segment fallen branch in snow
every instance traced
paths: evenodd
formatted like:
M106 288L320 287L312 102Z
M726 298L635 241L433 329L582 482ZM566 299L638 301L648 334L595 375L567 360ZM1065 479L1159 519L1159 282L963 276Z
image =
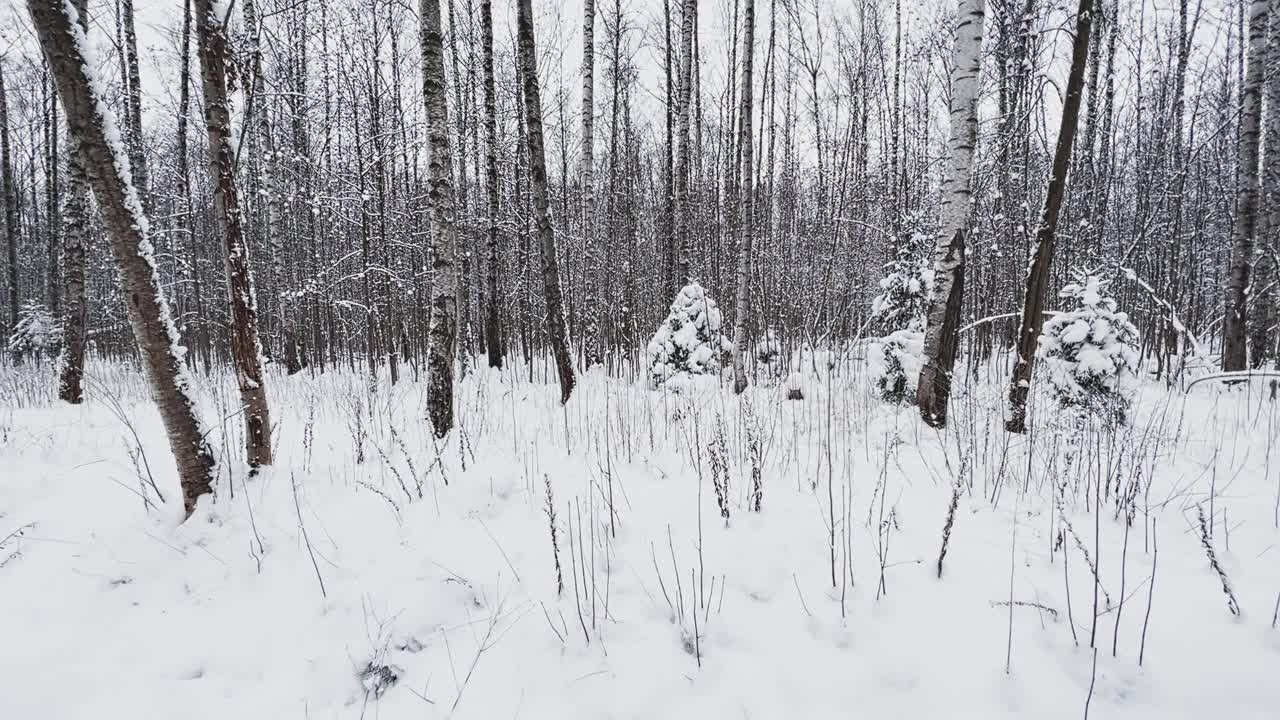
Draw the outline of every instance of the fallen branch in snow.
M1241 616L1241 609L1237 601L1227 575L1218 560L1210 538L1206 520L1202 506L1197 504L1197 513L1201 539L1201 543L1205 550L1211 567L1218 575L1222 584L1223 591L1227 598L1228 609L1235 616Z
M1197 378L1188 384L1186 390L1190 391L1195 385L1205 381L1216 380L1221 380L1224 382L1239 382L1257 378L1270 378L1275 379L1280 378L1280 372L1260 370L1246 370L1244 371L1236 371L1215 373Z
M1054 608L1036 602L1022 601L991 601L991 607L1007 607L1011 606L1018 607L1027 607L1032 608L1049 613L1055 622L1058 620L1059 612Z
M316 574L320 589L323 598L327 599L327 595L321 574L301 514L297 491L296 477L291 472L291 487L299 527Z

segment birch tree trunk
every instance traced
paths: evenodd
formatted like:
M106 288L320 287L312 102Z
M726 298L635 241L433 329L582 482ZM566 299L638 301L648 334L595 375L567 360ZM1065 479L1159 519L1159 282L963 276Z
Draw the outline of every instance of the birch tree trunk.
M1048 291L1049 275L1055 245L1056 227L1066 188L1066 183L1079 114L1093 13L1093 0L1079 0L1071 63L1057 144L1045 203L1037 233L1037 246L1027 276L1015 364L1009 394L1011 416L1005 425L1008 432L1025 433L1026 405L1038 341L1043 323L1043 312Z
M917 388L917 400L923 420L932 427L945 425L953 369L958 347L964 284L966 239L969 232L972 164L977 134L977 106L981 68L980 53L983 34L985 0L960 0L958 7L950 115L951 123L949 143L950 165L943 180L940 231L934 246L934 287L926 320L923 363Z
M684 0L681 23L679 66L679 90L674 187L675 185L676 239L678 246L678 285L688 284L692 279L690 260L690 227L692 210L689 195L690 139L694 19L697 9L697 0Z
M1251 0L1248 11L1248 35L1247 68L1241 89L1240 137L1238 151L1236 214L1232 240L1232 249L1224 312L1222 365L1224 371L1239 371L1247 368L1247 318L1249 297L1250 274L1256 243L1259 187L1259 153L1261 132L1262 88L1266 59L1266 38L1270 0Z
M560 386L562 403L567 402L575 386L575 376L562 306L562 296L555 238L549 213L541 102L537 70L537 64L531 0L517 0L517 52L520 64L529 162L530 189L533 202L533 212L542 258L542 271L545 297L547 334L556 363Z
M600 317L602 305L599 290L599 248L595 237L594 138L594 36L595 0L584 0L583 55L581 75L582 87L582 148L581 165L583 232L585 256L584 281L583 336L582 340L585 364L588 369L601 361L600 334Z
M1266 120L1262 174L1263 227L1255 285L1261 288L1254 300L1252 343L1253 350L1252 367L1259 368L1275 355L1275 349L1272 328L1276 321L1277 282L1280 278L1280 268L1277 256L1280 252L1280 73L1274 69L1280 68L1280 0L1271 0L1270 23L1268 42L1268 65L1272 70L1267 78L1264 93Z
M743 63L739 119L740 126L738 144L740 159L737 222L739 232L735 290L735 313L733 336L733 351L734 387L735 393L741 393L748 386L744 357L747 345L746 328L750 269L753 237L754 195L753 181L754 175L752 149L752 106L754 38L754 23L755 19L754 0L745 0L742 54Z
M83 399L83 375L87 314L87 304L85 290L86 268L86 240L90 218L89 187L83 160L73 138L67 149L68 183L66 199L62 215L62 243L64 308L62 316L63 348L60 364L59 399L71 404L79 404ZM87 0L73 0L81 32L87 33Z
M235 139L231 134L226 71L229 54L226 31L226 19L215 14L213 0L195 0L194 8L202 73L209 152L210 173L214 180L213 211L216 229L223 241L230 319L230 348L245 418L247 459L251 466L270 465L272 461L270 416L258 332L257 310L236 177Z
M428 195L433 273L429 337L428 413L437 437L443 437L452 429L454 421L453 395L455 358L457 353L458 311L458 275L455 262L456 256L457 232L452 179L453 174L444 71L443 46L439 0L419 0L424 105L427 118Z
M127 105L128 127L128 150L136 187L142 200L144 211L150 211L149 174L146 160L142 129L140 76L134 13L134 0L123 0L121 11L123 15L124 46L121 50L124 55L128 74L128 92Z
M133 184L127 154L114 138L119 137L114 116L93 74L98 66L92 57L87 37L77 22L79 14L73 6L41 0L29 0L28 5L36 31L57 83L70 133L97 197L120 278L132 329L177 465L187 516L192 512L199 497L212 491L214 460L196 414L182 360L184 353L159 284L147 222Z
M489 366L501 369L503 362L503 348L499 315L498 277L500 271L499 256L499 224L500 202L498 180L497 157L496 87L494 74L492 0L481 0L480 6L483 49L483 66L485 129L486 136L485 163L486 186L488 205L488 250L487 289L488 299L485 332Z
M17 192L13 170L7 96L3 64L0 59L0 180L3 184L3 198L6 236L7 243L8 299L10 320L9 331L16 329L19 318L19 296L17 263L20 229L19 225Z

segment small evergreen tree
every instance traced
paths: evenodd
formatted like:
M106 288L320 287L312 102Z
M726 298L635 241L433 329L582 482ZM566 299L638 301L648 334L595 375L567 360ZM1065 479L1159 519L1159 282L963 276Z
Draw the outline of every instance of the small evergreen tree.
M1105 295L1107 282L1093 276L1086 277L1081 274L1076 281L1064 287L1059 296L1075 304L1072 308L1050 319L1045 325L1039 338L1037 357L1042 360L1052 395L1060 407L1085 415L1099 415L1109 421L1124 423L1139 370L1138 333L1125 312L1117 312L1116 300Z
M722 315L715 302L697 282L691 282L678 293L670 308L668 317L658 328L648 346L651 382L655 388L673 378L719 374L722 354L732 347L730 341L721 334Z
M29 301L23 304L19 312L17 325L8 339L8 351L15 357L25 357L34 356L38 358L55 357L60 350L62 338L62 330L60 322L53 315L46 306L38 302Z
M879 283L882 291L872 302L872 325L882 336L870 346L868 354L869 373L883 400L896 403L910 402L915 396L923 351L923 334L933 279L933 268L919 250L928 241L924 236L914 235L910 242L902 243L894 259L886 265L887 274Z

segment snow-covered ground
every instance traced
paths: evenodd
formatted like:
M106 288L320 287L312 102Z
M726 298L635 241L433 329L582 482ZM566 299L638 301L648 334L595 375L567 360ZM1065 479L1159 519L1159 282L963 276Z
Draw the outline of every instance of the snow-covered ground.
M1263 387L1224 389L1203 383L1187 394L1146 383L1130 426L1112 435L1091 430L1073 445L1040 397L1029 436L1008 436L1002 429L1002 372L958 387L949 430L925 428L911 409L883 405L862 373L804 375L805 400L785 401L781 382L749 390L742 400L715 386L675 396L592 372L564 408L543 367L473 371L459 388L460 429L437 445L424 418L423 386L410 380L369 393L367 378L353 373L270 378L278 463L249 478L243 465L224 463L216 494L185 524L161 424L140 376L122 365L91 365L88 402L80 408L57 403L49 368L0 368L0 717L21 720L76 718L737 718L861 717L1066 718L1094 718L1276 718L1280 712L1280 631L1273 620L1280 590L1280 410ZM228 379L197 379L204 418L223 457L240 457L240 428ZM760 512L753 512L753 471L760 477ZM939 556L948 523L949 541L939 578ZM1210 565L1205 534L1223 574Z

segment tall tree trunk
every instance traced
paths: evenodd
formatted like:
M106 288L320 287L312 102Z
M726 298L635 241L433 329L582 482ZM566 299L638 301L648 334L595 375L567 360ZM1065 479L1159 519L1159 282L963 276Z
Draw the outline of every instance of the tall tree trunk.
M269 465L272 461L270 416L258 332L257 311L236 177L235 139L231 135L226 70L229 53L226 31L227 18L216 17L213 0L194 0L195 16L202 73L209 152L210 173L214 180L213 212L216 228L223 241L230 319L230 348L245 418L247 459L252 466Z
M452 179L453 174L445 82L440 5L438 0L419 0L424 103L427 117L428 195L433 274L429 338L428 411L436 437L444 437L454 425L453 389L458 327L458 275L456 267L457 230Z
M485 331L489 366L501 369L503 362L503 348L499 315L498 277L499 271L499 194L497 160L496 90L494 70L492 0L481 0L480 6L483 49L483 76L485 99L485 129L486 137L485 160L486 186L488 205L488 250L487 289L488 299Z
M537 64L531 0L517 0L517 41L522 83L529 163L530 188L533 202L533 211L542 257L542 270L545 298L547 335L557 365L562 403L567 402L575 386L575 376L562 306L562 296L555 238L549 213L541 102L537 71Z
M958 8L953 72L949 151L951 162L943 181L940 231L934 246L934 287L927 316L924 346L924 360L917 388L917 400L923 420L936 428L945 424L952 376L958 346L964 284L966 239L969 232L972 164L977 134L977 104L980 79L980 55L983 33L985 0L960 0Z
M697 0L683 0L679 63L679 90L675 169L676 241L678 245L678 284L685 285L693 279L690 261L690 244L692 204L689 197L690 134L691 114L694 19L697 9Z
M584 320L582 340L585 364L588 369L601 361L600 334L600 320L602 305L599 290L599 249L595 234L596 222L594 172L594 32L595 0L584 0L582 80L582 149L581 164L583 236L585 253L583 314Z
M754 25L755 19L754 0L745 0L742 57L743 64L740 101L738 149L740 156L737 222L739 231L735 290L735 314L733 338L734 391L740 394L748 385L745 369L746 333L749 281L753 236L754 211L752 120L753 110L752 106L754 38Z
M10 320L9 331L15 330L19 319L19 295L17 259L20 230L18 212L18 197L12 162L11 143L3 60L0 58L0 180L3 184L3 198L7 246L8 292L8 300Z
M127 105L128 127L128 150L135 183L143 203L144 211L150 212L149 173L144 149L142 127L140 71L135 28L134 7L134 0L122 0L124 46L121 50L128 73L128 90Z
M1260 130L1262 110L1262 88L1266 59L1266 38L1270 0L1252 0L1249 6L1248 29L1247 69L1241 89L1241 107L1238 155L1236 215L1233 231L1230 272L1227 284L1223 330L1223 346L1222 365L1224 371L1239 371L1247 368L1246 331L1251 267L1254 260L1258 215Z
M1263 366L1275 353L1275 342L1272 329L1277 320L1276 315L1277 283L1280 279L1277 257L1280 252L1280 71L1275 70L1280 67L1280 0L1271 0L1271 19L1268 43L1268 65L1272 70L1267 77L1265 89L1265 154L1262 172L1262 200L1264 204L1262 243L1259 253L1256 286L1261 288L1254 300L1251 365L1256 368Z
M90 216L89 185L84 162L73 138L68 147L68 189L62 215L62 242L64 307L62 316L63 346L60 371L59 399L71 404L79 404L83 398L83 373L86 338L87 306L85 289L86 269L86 241ZM87 0L74 0L80 30L87 34Z
M1049 274L1054 251L1056 227L1065 191L1074 138L1078 122L1093 12L1093 0L1079 0L1071 63L1057 144L1045 204L1037 233L1037 245L1032 264L1028 272L1017 348L1018 352L1013 372L1009 394L1011 417L1005 424L1008 432L1025 433L1026 406L1038 341L1043 323L1043 312L1048 290Z
M87 68L97 68L86 35L76 21L80 14L70 4L29 0L28 6L42 47L57 81L71 138L88 174L100 206L120 278L132 329L176 460L187 516L192 512L199 497L212 491L214 460L197 417L182 359L183 351L159 283L146 219L132 181L128 159L118 142L114 115Z

